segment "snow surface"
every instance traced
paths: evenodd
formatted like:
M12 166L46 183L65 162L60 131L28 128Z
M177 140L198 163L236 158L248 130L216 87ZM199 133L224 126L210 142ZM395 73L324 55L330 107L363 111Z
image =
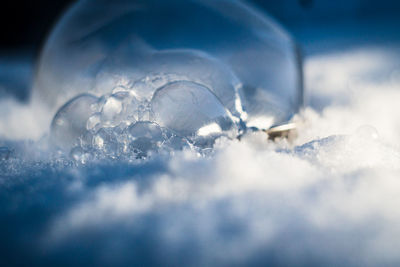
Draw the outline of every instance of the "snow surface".
M267 265L396 265L400 263L398 248L400 244L400 104L400 78L399 51L374 47L360 48L308 57L305 63L307 107L293 119L299 123L298 137L292 144L282 140L276 143L270 142L262 132L248 135L241 140L221 140L211 156L200 156L189 150L177 152L173 155L158 155L144 162L95 161L82 165L48 154L40 137L47 132L51 117L39 105L31 104L27 106L10 99L0 99L0 146L8 146L10 151L0 150L0 241L1 261L11 264L23 263L40 264L152 265Z

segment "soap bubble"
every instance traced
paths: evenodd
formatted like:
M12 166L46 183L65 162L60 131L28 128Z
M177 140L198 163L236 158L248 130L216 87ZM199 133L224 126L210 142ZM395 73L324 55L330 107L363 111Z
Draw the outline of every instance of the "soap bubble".
M54 110L71 98L82 93L90 93L99 96L112 93L112 87L121 86L134 90L135 83L139 100L143 97L150 98L156 89L172 81L185 80L196 82L210 89L234 116L240 117L243 108L246 112L249 125L264 128L284 122L297 112L302 103L301 64L297 47L288 33L268 16L240 1L220 0L174 0L168 1L158 0L140 1L114 0L81 0L74 5L62 18L52 32L41 54L36 77L34 95ZM144 83L144 88L139 86L140 82Z
M301 63L296 45L288 34L269 17L240 1L220 0L175 0L167 1L157 0L141 1L114 0L80 0L61 19L46 42L40 58L34 88L34 97L47 104L51 110L58 110L52 124L52 137L59 146L71 148L79 146L84 150L102 151L106 155L114 158L131 153L144 157L152 151L157 151L163 146L169 149L182 148L188 145L204 149L211 148L218 137L234 138L248 129L267 129L274 125L284 123L299 110L303 100ZM72 153L72 157L80 160L77 153Z
M228 131L233 129L235 125L230 115L216 96L204 86L191 82L182 81L168 84L160 89L155 93L151 103L156 120L162 126L174 131L181 136L192 136L199 135L204 136L216 133L222 133L222 131Z
M98 100L98 98L92 95L86 94L82 94L72 99L62 106L56 114L53 119L51 126L51 133L53 141L58 145L63 148L67 148L72 146L76 142L78 138L86 132L87 122L94 110L93 106Z

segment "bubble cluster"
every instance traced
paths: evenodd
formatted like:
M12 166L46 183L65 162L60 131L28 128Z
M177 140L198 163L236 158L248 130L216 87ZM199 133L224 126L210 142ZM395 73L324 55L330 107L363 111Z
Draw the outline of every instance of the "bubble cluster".
M233 116L224 106L215 94L203 85L187 81L177 81L168 83L158 88L150 98L145 97L140 100L136 97L135 88L114 88L111 94L106 94L99 97L88 94L82 94L73 98L60 108L52 121L51 134L53 143L61 149L70 150L70 155L74 160L84 163L94 156L113 158L129 157L144 158L161 149L165 151L172 151L186 147L191 147L201 151L212 147L216 139L223 136L230 138L236 137L240 130L237 117Z

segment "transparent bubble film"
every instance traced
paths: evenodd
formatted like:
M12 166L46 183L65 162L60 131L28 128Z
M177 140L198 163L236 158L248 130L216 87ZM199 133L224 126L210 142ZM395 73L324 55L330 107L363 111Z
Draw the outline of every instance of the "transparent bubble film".
M129 157L144 158L158 151L173 151L187 147L203 153L211 150L219 137L232 139L244 134L248 128L263 130L287 122L301 107L303 100L301 63L296 45L288 34L270 18L242 2L223 0L219 1L171 0L129 1L85 0L77 3L64 15L51 34L42 52L35 81L34 97L47 104L50 110L55 113L51 126L51 137L53 144L70 154L73 159L84 162L96 155L114 158Z

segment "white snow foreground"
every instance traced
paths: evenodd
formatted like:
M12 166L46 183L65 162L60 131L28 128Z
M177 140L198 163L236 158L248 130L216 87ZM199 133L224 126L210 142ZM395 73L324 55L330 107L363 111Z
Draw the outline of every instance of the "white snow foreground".
M240 141L220 140L211 156L199 156L191 150L178 151L172 156L161 154L143 162L119 162L97 161L82 166L54 159L44 160L45 156L36 151L26 151L24 159L3 155L0 165L0 198L1 250L6 251L5 260L11 264L23 261L37 264L156 265L281 265L395 265L400 263L398 248L400 244L400 150L399 145L400 121L400 71L395 69L395 54L371 49L308 58L306 65L306 79L310 106L294 119L299 121L299 136L292 145L284 141L272 144L263 133L249 134ZM27 137L26 125L14 123L10 129L6 124L11 120L25 121L33 115L25 107L9 104L10 112L1 114L0 133L4 138ZM32 138L39 136L38 131L32 131Z

